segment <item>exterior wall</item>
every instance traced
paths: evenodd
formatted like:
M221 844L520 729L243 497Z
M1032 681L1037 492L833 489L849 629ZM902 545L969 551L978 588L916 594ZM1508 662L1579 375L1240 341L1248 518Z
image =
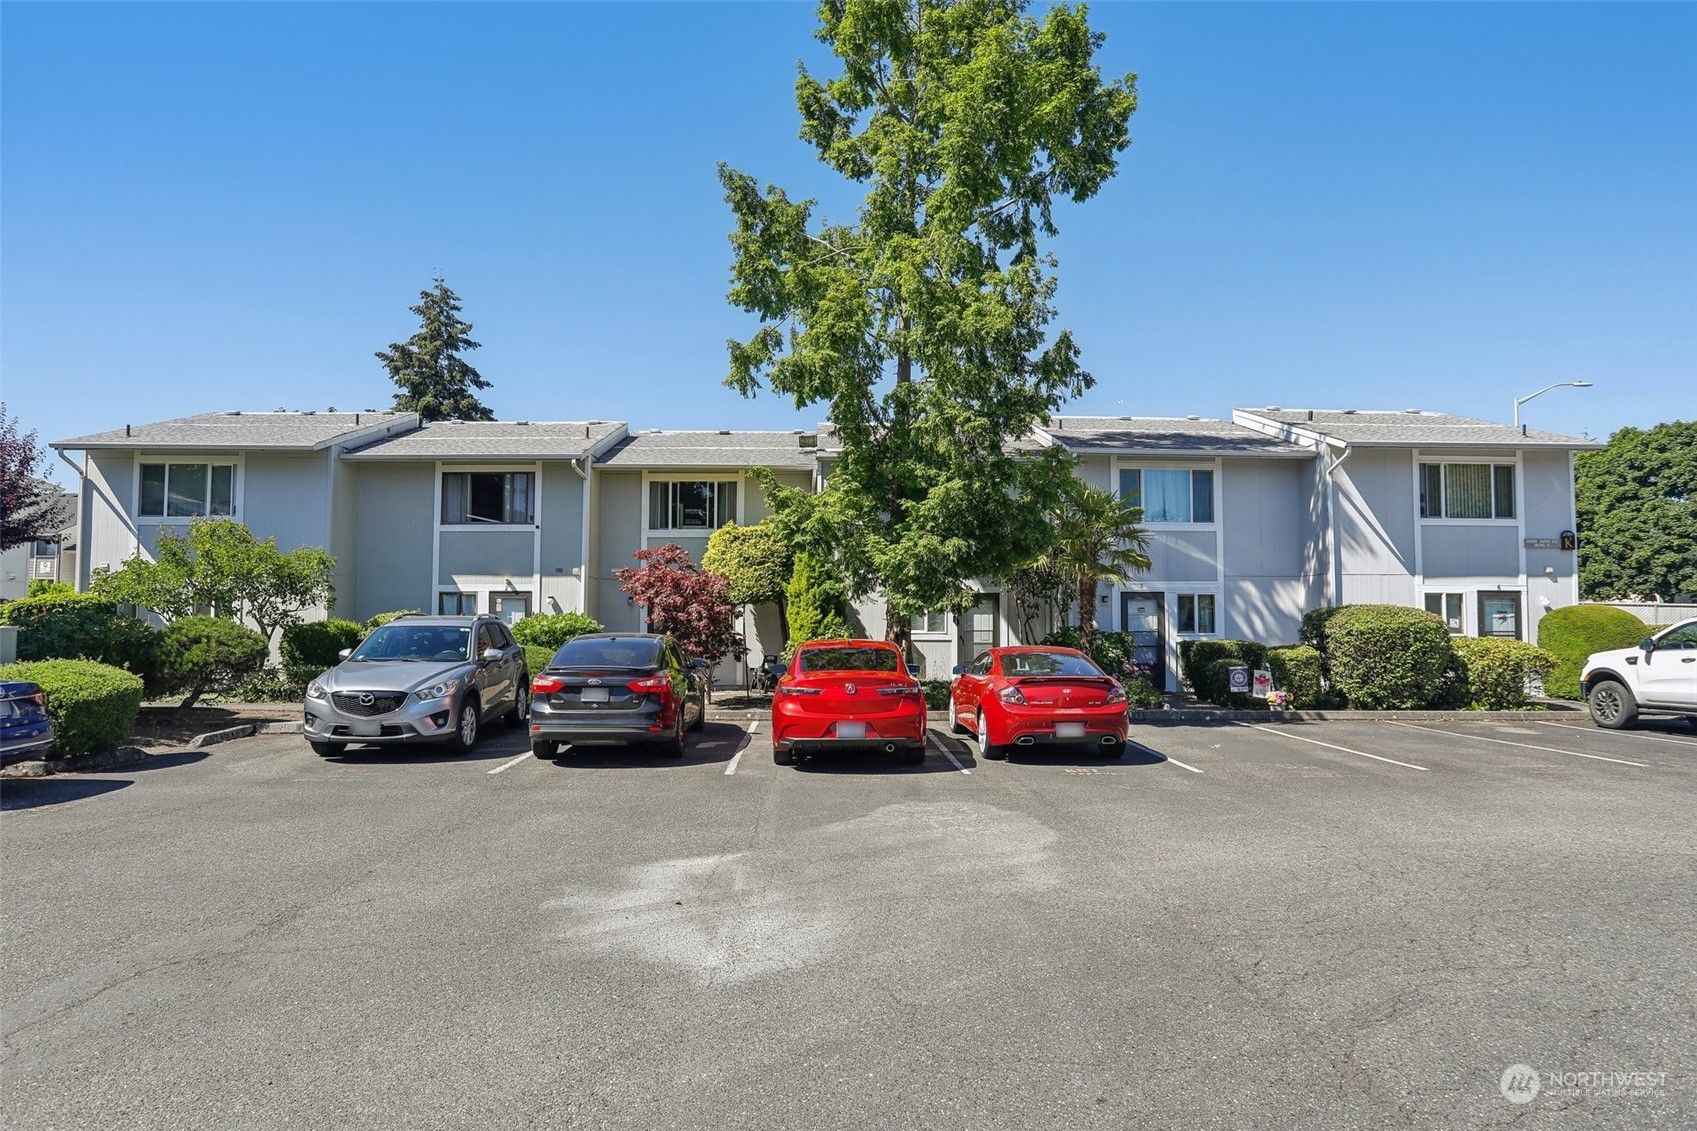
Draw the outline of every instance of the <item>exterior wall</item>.
M1224 593L1220 630L1224 636L1273 643L1296 643L1302 613L1309 607L1316 580L1310 555L1308 487L1312 461L1264 460L1224 460L1222 533Z
M579 610L583 601L583 527L585 480L567 463L548 463L543 466L540 488L539 532L541 540L540 592L536 597L535 611L543 614Z
M1562 531L1577 531L1571 452L1527 451L1522 456L1523 535L1528 539L1558 539ZM1528 548L1524 550L1529 606L1527 614L1531 629L1528 640L1536 641L1536 625L1543 612L1578 602L1577 552Z
M595 474L595 505L592 519L596 533L596 556L593 569L591 615L610 630L635 631L641 629L641 613L630 604L612 576L613 570L634 564L630 554L643 546L642 516L643 496L643 478L641 473L597 470Z
M1415 470L1409 451L1393 449L1355 449L1335 472L1336 542L1334 547L1342 585L1338 603L1389 603L1408 606L1420 604L1415 589Z
M355 480L357 534L353 552L358 565L352 608L342 614L363 620L380 612L408 609L434 612L434 587L431 573L436 522L434 471L432 463L372 463L350 464Z
M509 580L520 590L529 590L534 576L535 546L536 540L533 526L515 529L493 528L486 530L442 530L439 534L437 584L444 587L457 587L463 591L479 591L492 587L502 589Z
M285 552L305 545L330 549L330 506L328 462L323 452L306 455L248 455L238 479L238 519L244 522L258 540L275 536L278 548Z
M124 561L136 553L140 544L137 528L130 516L134 501L136 471L133 454L128 452L91 452L86 454L86 470L81 498L82 534L79 543L81 554L77 587L85 591L93 571L121 569Z
M340 459L337 450L333 448L324 454L330 486L330 547L336 561L333 583L335 599L333 614L344 619L363 619L355 617L359 566L356 550L358 539L358 501L356 486L357 467Z
M1520 545L1519 528L1513 524L1505 526L1450 526L1428 525L1422 529L1422 574L1429 582L1459 578L1499 578L1518 582L1520 571Z

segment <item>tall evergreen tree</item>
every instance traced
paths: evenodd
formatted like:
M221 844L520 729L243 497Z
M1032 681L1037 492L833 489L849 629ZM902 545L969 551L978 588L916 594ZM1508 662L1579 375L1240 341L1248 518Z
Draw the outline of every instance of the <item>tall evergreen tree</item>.
M795 84L802 131L824 164L867 190L854 224L815 221L813 204L722 165L720 179L736 220L730 300L762 322L750 340L730 342L730 386L750 396L763 386L803 406L826 403L842 449L823 493L777 492L786 531L810 552L836 562L854 597L881 588L890 608L886 635L901 640L910 614L963 603L967 578L1003 575L1042 550L1044 508L1071 474L1059 452L1017 452L1012 444L1092 381L1067 330L1051 336L1056 261L1040 244L1055 234L1055 200L1087 201L1114 172L1135 104L1134 75L1103 82L1093 58L1104 37L1088 27L1084 9L1057 3L1038 21L1025 15L1025 0L823 0L817 34L841 62L841 74L824 82L803 70Z
M459 317L461 307L458 297L440 276L434 278L434 289L420 291L420 304L409 309L421 318L421 329L405 342L392 342L388 350L375 353L401 391L395 396L394 410L417 412L426 423L443 420L493 421L495 414L478 400L474 390L492 387L460 354L481 347L467 336L474 327Z

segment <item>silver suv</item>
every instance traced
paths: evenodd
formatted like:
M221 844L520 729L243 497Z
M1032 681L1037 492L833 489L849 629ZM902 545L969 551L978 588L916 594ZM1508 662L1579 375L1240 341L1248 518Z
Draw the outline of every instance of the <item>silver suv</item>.
M500 718L520 727L527 723L530 710L530 682L524 652L503 622L491 616L438 616L402 615L374 630L357 648L341 652L341 663L309 683L304 706L304 735L314 751L322 756L339 756L349 743L383 745L439 741L464 754L475 746L483 721Z

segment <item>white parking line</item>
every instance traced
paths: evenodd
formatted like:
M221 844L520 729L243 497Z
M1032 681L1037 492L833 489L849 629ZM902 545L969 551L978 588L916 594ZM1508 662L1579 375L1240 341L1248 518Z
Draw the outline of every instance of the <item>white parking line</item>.
M509 768L521 762L534 757L533 753L527 752L519 755L497 767L486 772L491 775L500 773Z
M1259 724L1244 724L1251 728L1343 752L1415 770L1426 771L1428 768L1324 742L1303 736L1287 733L1278 729Z
M1446 736L1493 743L1608 762L1643 768L1647 768L1647 764L1626 760L1551 748L1537 745L1462 733L1451 732L1402 722L1393 721L1392 725L1400 726Z
M1671 737L1635 732L1617 731L1612 733L1639 739L1643 739L1690 747L1697 746L1697 741L1692 741ZM1543 725L1559 729L1595 734L1599 728L1584 726L1575 726L1567 724L1550 722L1543 720L1534 720Z
M734 775L738 768L742 754L747 748L747 743L742 748L738 750L729 763L725 772L726 776ZM751 736L758 730L760 720L755 720L746 729L745 733Z
M1204 771L1196 767L1187 764L1174 758L1169 755L1162 754L1161 757L1166 761L1197 774L1202 774Z
M963 766L948 748L942 745L935 735L927 732L927 742L946 757L951 764L963 774L970 776L971 771Z

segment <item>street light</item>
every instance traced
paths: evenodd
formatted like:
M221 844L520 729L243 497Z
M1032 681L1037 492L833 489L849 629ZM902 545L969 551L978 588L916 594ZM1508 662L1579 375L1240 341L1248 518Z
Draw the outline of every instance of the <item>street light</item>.
M1517 429L1520 424L1518 413L1521 405L1545 393L1557 388L1564 387L1587 388L1592 387L1592 382L1586 381L1571 381L1552 384L1514 401L1514 425Z

